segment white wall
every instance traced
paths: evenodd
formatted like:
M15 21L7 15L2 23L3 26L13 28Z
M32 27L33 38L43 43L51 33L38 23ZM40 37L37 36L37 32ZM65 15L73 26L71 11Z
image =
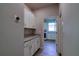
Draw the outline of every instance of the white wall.
M12 56L16 55L14 56L20 55L24 55L24 23L23 25L24 21L23 23L24 17L24 4L17 4L11 3L13 4L0 4L0 55L4 55L8 56L12 55ZM21 22L20 23L16 23L15 20L15 16L14 18L15 15L19 16L21 20Z
M37 10L34 12L36 16L37 28L37 33L41 34L42 36L43 34L43 32L44 20L46 17L50 17L54 16L55 17L59 15L59 6L57 5L53 5L51 6ZM39 24L39 25L38 26L38 24Z
M61 9L63 20L63 55L72 56L79 56L79 4L61 4Z

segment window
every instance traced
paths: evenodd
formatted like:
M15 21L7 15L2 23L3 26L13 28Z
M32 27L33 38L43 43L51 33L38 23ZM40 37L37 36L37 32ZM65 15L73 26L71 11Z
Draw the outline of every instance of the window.
M56 23L48 23L48 31L56 31Z

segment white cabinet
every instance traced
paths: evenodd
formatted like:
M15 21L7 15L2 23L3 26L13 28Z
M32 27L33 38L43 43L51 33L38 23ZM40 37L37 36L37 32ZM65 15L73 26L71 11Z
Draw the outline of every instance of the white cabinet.
M33 39L32 38L31 43L32 47L31 50L32 56L40 47L40 39L41 38L37 37Z
M31 49L31 54L33 55L35 52L35 40L33 38L31 41L32 48Z
M24 44L24 55L27 56L32 56L40 47L40 38L38 37L34 38L33 39L29 41Z
M30 26L31 24L31 28L36 28L36 23L34 14L31 14L30 24L31 22Z
M40 39L41 38L37 37L33 40L35 40L35 51L37 51L40 47Z
M24 56L30 56L31 54L31 47L30 43L31 45L30 41L29 41L25 43L24 46Z
M40 47L40 38L36 38L37 42L37 49L41 48Z
M30 27L29 23L30 25L30 21L29 17L30 19L29 15L29 11L25 8L24 9L24 27L30 28L28 27Z
M35 16L34 15L28 7L27 9L25 5L24 12L24 27L27 28L35 28L36 27Z
M35 51L37 51L37 45L38 47L37 38L33 39L35 40Z

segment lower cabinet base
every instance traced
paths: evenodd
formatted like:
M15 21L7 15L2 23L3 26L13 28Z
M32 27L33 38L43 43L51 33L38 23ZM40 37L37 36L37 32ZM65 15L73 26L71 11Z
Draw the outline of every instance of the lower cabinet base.
M40 46L40 38L38 36L36 37L31 40L24 43L24 55L27 56L31 56L35 55L35 53L39 50Z

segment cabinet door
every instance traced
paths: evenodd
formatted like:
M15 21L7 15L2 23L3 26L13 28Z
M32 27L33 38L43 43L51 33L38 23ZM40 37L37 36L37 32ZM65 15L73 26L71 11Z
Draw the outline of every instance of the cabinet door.
M30 22L29 25L30 23L30 28L35 28L35 24L34 26L35 23L34 18L34 14L31 12L29 12L29 18Z
M35 16L30 10L26 9L26 6L24 9L24 27L29 28L35 28Z
M37 51L40 47L40 38L36 37L38 38L33 39L35 40L35 51Z
M30 56L31 54L30 53L31 49L30 51L30 46L26 46L24 49L24 56Z
M24 27L29 28L29 22L30 24L29 15L29 11L25 9L27 8L24 8Z
M30 42L26 42L24 46L24 56L31 56L31 47Z
M37 40L37 49L41 48L40 47L40 38L36 38Z
M32 15L32 28L35 28L36 21L35 23L35 17L33 13Z
M35 50L36 52L38 47L37 38L35 38L35 39Z
M31 51L32 56L35 52L35 39L32 39L31 42L32 47L31 50Z
M32 45L31 49L31 53L32 55L36 52L39 47L40 49L40 39L39 38L35 38L31 40L31 45Z
M31 14L30 10L28 15L29 19L29 28L32 28L32 22L31 18Z

